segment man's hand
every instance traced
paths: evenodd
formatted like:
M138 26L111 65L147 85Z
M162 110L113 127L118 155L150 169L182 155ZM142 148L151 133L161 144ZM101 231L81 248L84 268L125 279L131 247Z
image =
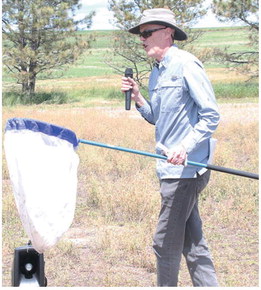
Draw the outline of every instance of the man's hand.
M186 150L184 146L180 144L170 149L166 152L167 160L167 162L172 164L175 165L186 165L186 163L187 155Z
M186 148L181 144L169 149L167 147L160 143L157 143L156 147L162 150L163 150L164 155L167 156L167 162L172 164L175 165L182 165L186 166L187 161L187 157Z
M139 87L138 85L132 78L128 77L122 77L122 82L121 91L124 93L130 89L132 89L132 94L131 96L132 100L136 102L139 106L143 106L145 102L144 98L143 97L140 93Z

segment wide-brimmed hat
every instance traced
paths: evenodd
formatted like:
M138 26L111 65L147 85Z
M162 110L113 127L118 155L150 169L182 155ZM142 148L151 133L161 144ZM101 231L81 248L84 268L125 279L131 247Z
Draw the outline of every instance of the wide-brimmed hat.
M187 34L179 28L176 25L174 13L171 10L163 8L156 8L152 9L144 10L144 11L140 20L139 24L135 26L128 30L131 33L135 34L139 34L140 32L140 25L147 24L157 24L169 27L175 29L174 39L179 40L186 40L187 38Z

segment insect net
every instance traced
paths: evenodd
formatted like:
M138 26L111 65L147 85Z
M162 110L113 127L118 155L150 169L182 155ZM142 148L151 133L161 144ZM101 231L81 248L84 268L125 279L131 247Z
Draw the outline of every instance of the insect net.
M50 124L34 120L28 119L15 118L8 120L6 127L4 142L5 153L9 172L16 204L22 224L33 246L37 252L42 253L47 249L56 244L60 238L69 228L73 220L76 202L77 186L77 170L79 162L79 158L75 151L78 141L73 131Z

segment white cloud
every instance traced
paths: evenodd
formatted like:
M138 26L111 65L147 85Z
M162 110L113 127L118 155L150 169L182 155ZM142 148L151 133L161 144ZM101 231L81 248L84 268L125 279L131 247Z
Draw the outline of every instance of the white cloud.
M81 1L82 7L77 15L77 19L83 18L86 14L90 13L90 11L94 11L97 13L96 14L93 18L93 24L91 28L93 30L95 30L115 29L115 28L112 24L113 14L112 12L108 10L108 0L97 0L93 1L87 0L83 0Z
M80 3L81 3L83 7L107 7L108 5L108 0L97 0L93 1L87 0L81 0Z
M224 27L231 26L244 25L244 23L240 21L227 21L223 22L219 21L213 12L212 13L211 5L213 1L214 0L205 0L204 4L204 8L207 9L207 13L205 16L198 20L197 24L196 24L192 27L197 28L218 27Z
M93 24L91 28L91 29L95 30L104 29L115 29L115 27L111 24L112 22L113 16L112 12L108 11L108 9L104 7L105 8L100 8L96 10L96 14L94 18L93 19Z
M202 18L192 27L196 28L200 28L215 27L219 27L224 26L222 27L228 26L228 23L226 22L223 23L219 21L211 11L207 11L209 12Z

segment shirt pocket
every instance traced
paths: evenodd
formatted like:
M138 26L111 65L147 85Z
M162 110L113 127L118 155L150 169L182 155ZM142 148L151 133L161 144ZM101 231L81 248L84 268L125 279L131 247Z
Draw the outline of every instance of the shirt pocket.
M161 112L164 113L173 112L178 111L182 103L183 82L181 78L174 78L176 79L167 80L162 82L160 90L161 92Z

